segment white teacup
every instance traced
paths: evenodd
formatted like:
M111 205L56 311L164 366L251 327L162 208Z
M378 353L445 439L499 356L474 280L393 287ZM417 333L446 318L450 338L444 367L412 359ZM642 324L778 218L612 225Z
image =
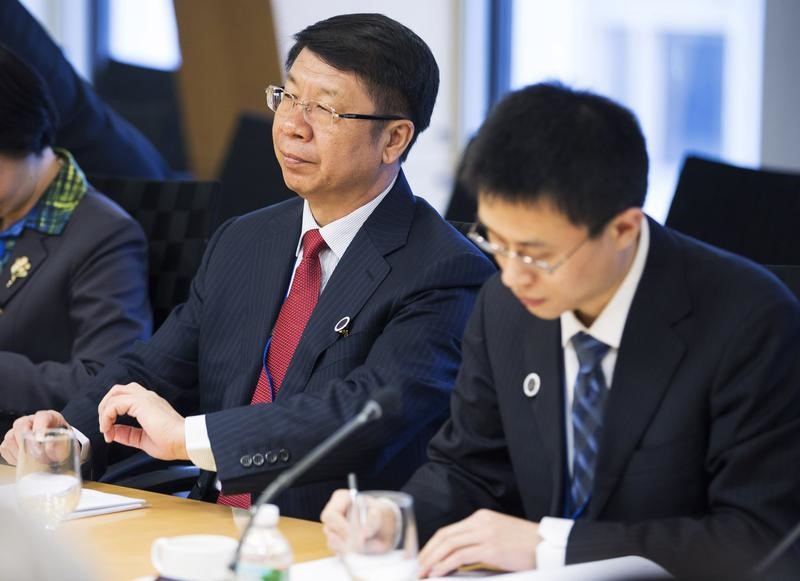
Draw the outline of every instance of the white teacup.
M156 538L151 547L151 559L154 566L161 576L184 581L223 581L232 577L229 565L234 556L238 541L231 537L219 535L184 535L180 536Z

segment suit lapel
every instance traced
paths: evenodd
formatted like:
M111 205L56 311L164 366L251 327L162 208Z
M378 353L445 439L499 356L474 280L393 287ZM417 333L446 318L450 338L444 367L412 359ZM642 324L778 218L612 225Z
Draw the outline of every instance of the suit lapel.
M414 198L401 171L393 188L365 222L342 257L322 293L306 328L288 369L278 397L284 397L304 389L318 357L336 341L343 337L333 329L342 317L350 317L349 329L357 326L359 314L366 303L391 270L384 256L406 243L414 211Z
M664 229L650 220L651 239L648 258L625 325L607 406L597 463L595 482L589 517L599 515L621 476L631 456L654 416L686 349L685 343L673 330L675 323L684 318L692 306L686 288L682 283L685 277L683 264L679 252L671 247L672 243Z
M25 287L38 269L48 257L45 241L48 236L32 230L25 229L15 245L10 259L0 274L0 307L5 306L15 294ZM12 280L12 269L25 274ZM29 265L29 269L22 269L23 264Z
M520 422L520 427L524 429L523 441L540 443L548 459L551 470L549 474L543 475L541 466L536 466L530 474L530 481L519 486L524 496L535 498L550 498L550 505L542 508L549 511L545 514L559 515L561 511L564 471L564 427L563 358L560 339L560 326L557 321L543 321L527 316L528 321L523 337L527 338L524 348L525 373L521 377L520 390L525 379L531 373L539 374L540 386L538 393L532 398L526 397L533 415L534 422ZM531 496L525 491L541 489L541 494Z

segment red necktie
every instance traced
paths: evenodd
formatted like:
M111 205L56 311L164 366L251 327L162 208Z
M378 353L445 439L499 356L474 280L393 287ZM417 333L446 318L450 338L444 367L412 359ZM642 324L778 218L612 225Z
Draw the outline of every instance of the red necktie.
M263 366L250 404L271 403L274 395L278 393L294 353L319 297L322 279L319 252L328 246L317 229L307 231L303 238L303 257L295 272L289 293L281 308L274 327L267 357L267 365ZM251 503L251 495L246 493L233 495L219 495L217 503L240 508L249 508ZM272 380L272 389L270 389L270 376Z

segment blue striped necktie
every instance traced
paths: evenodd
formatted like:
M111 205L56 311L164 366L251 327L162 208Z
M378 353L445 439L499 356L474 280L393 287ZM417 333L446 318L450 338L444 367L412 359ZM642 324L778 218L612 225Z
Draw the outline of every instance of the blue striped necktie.
M566 516L575 519L580 517L586 508L592 493L597 455L602 428L604 407L608 391L601 363L608 350L609 346L580 331L571 340L576 351L579 363L579 369L574 388L572 411L573 435L573 470Z

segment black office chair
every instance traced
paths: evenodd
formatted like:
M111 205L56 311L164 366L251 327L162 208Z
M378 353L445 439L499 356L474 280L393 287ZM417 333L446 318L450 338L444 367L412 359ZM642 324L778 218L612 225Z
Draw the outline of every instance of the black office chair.
M469 223L474 220L477 214L477 197L465 174L467 160L470 150L470 146L474 143L474 139L471 139L462 153L456 172L449 202L445 214L445 218L452 223L456 222L461 223Z
M116 202L140 223L148 240L149 250L149 291L153 315L153 328L157 329L165 320L173 308L187 299L192 278L200 264L207 240L210 234L221 191L219 182L169 181L152 181L102 176L89 176L89 181L95 188ZM110 453L109 466L100 481L160 492L180 493L189 490L199 475L197 467L184 463L163 462L127 448L116 447Z
M220 184L216 182L174 181L152 181L102 176L89 176L89 181L98 190L116 202L140 223L148 239L149 251L149 291L153 313L153 330L160 326L175 306L187 300L191 281L201 261L206 242L210 234L221 192Z
M689 155L685 160L666 223L670 227L694 237L766 265L800 265L800 229L798 225L800 214L800 175L766 170L752 170Z
M250 113L244 113L240 117L224 159L219 177L226 194L218 206L215 226L233 216L240 215L293 197L297 195L286 187L280 167L274 153L272 138L272 120L269 116Z
M109 59L100 63L95 75L93 85L99 96L111 107L134 126L158 149L172 170L188 175L188 166L181 111L178 95L177 72L165 71L129 64Z

